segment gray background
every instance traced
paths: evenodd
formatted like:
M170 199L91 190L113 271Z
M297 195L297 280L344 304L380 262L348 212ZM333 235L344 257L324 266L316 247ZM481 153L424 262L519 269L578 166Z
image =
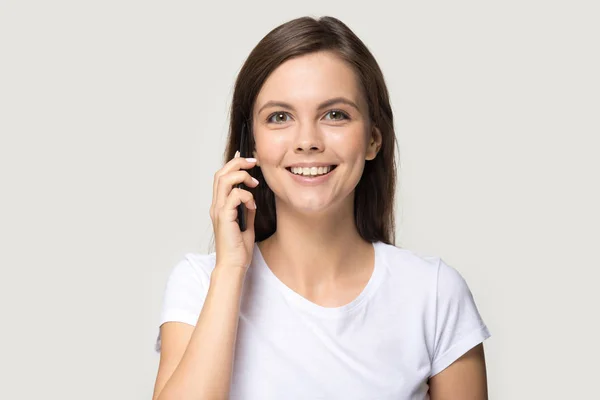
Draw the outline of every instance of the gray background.
M236 74L253 46L275 26L302 15L334 15L349 25L374 53L389 85L401 155L397 205L398 245L423 254L440 256L465 276L492 335L486 345L490 399L588 399L598 372L598 203L600 81L598 3L593 1L401 2L243 2L37 1L0 1L0 217L1 397L13 399L150 399L159 357L153 350L164 287L169 271L186 252L208 252L212 228L209 216L213 173L220 167L227 127L227 113Z

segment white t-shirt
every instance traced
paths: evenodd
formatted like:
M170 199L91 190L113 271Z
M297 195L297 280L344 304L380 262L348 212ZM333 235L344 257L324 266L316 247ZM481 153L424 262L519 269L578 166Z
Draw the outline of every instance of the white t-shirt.
M438 257L425 256L381 242L374 242L375 264L373 273L364 290L351 302L340 307L330 308L319 306L293 291L276 277L268 267L256 243L252 261L244 281L230 395L231 399L289 400L296 399L403 399L429 399L427 380L447 367L467 351L491 336L479 313L468 285L459 272ZM205 254L188 253L173 269L167 283L159 325L169 321L179 321L195 326L209 286L210 275L215 265L215 253ZM160 333L156 343L156 351L160 351Z

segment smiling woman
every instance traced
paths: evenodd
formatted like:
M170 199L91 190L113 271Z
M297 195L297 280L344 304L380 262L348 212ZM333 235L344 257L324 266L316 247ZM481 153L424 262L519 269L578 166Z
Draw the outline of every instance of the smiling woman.
M482 341L490 336L463 276L437 256L422 256L394 245L395 137L392 112L383 75L369 50L343 22L331 17L316 19L306 17L287 22L267 34L252 51L237 77L231 109L231 123L224 165L215 175L210 213L214 228L216 251L210 254L189 253L174 268L167 283L157 344L161 356L154 399L315 399L487 399L486 374ZM242 126L249 126L248 139L253 158L239 157ZM241 205L247 208L247 230L240 231L237 208Z
M293 58L287 61L274 70L265 81L256 99L254 108L260 110L252 114L257 165L267 184L264 189L273 191L276 202L274 209L279 210L278 223L289 223L297 228L297 211L310 212L311 219L330 213L332 208L352 210L354 206L354 198L352 194L363 176L365 161L373 160L381 146L382 134L369 118L369 106L353 68L334 52L324 50ZM336 167L325 175L314 177L320 167ZM293 180L285 170L291 166L298 168ZM387 241L387 235L382 232L377 239ZM353 229L354 221L347 219L349 229ZM371 192L379 192L380 188L372 187ZM373 175L384 173L373 169ZM304 176L297 176L301 167ZM359 203L359 212L364 213ZM305 221L308 215L300 217ZM283 117L277 120L272 117Z

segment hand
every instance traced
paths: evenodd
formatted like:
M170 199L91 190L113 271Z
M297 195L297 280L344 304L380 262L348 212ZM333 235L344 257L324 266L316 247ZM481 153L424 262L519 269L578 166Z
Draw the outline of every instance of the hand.
M221 268L240 268L246 271L252 259L255 238L254 223L256 212L256 206L252 193L246 190L235 188L237 184L242 183L248 187L256 187L259 183L248 172L240 169L248 169L255 166L256 160L238 157L240 152L236 152L236 156L215 173L213 187L213 198L210 213L215 236L216 252L216 265ZM237 206L243 202L247 209L247 229L242 233L237 222Z

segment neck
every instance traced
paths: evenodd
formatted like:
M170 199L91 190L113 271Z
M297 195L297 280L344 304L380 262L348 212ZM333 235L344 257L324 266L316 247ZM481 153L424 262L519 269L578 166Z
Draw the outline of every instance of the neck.
M267 264L277 275L285 277L299 287L312 287L342 279L346 276L356 273L359 268L364 268L365 254L371 256L371 244L363 239L359 234L354 220L353 201L349 201L339 206L336 210L329 210L318 215L307 215L288 208L282 204L277 204L277 231L270 237L261 243L260 249L266 259L268 254Z

